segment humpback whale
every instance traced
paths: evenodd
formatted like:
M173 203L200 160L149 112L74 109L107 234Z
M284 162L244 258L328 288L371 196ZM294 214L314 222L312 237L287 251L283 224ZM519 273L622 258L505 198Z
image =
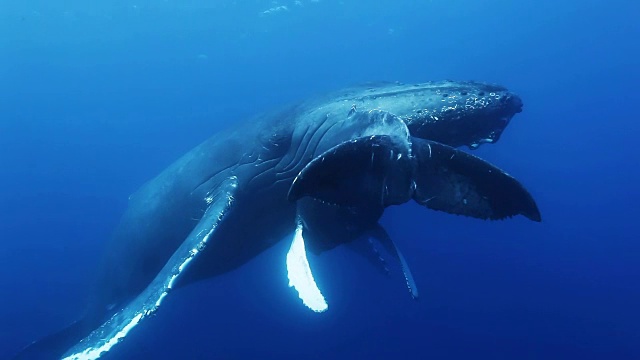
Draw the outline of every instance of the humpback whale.
M26 347L16 358L97 359L122 340L137 324L157 311L168 294L177 287L225 273L246 263L263 251L283 240L292 242L286 260L290 284L306 306L315 311L325 311L329 304L315 284L306 256L308 252L319 254L341 245L368 239L378 241L400 262L411 296L418 297L413 276L401 252L378 222L385 208L412 200L429 209L483 219L500 219L522 215L534 221L541 221L540 213L531 195L518 181L497 167L457 147L466 146L473 150L484 143L496 142L515 114L522 111L522 100L504 87L477 82L442 81L417 84L372 83L342 90L256 117L215 135L186 154L130 196L129 204L107 247L93 294L84 317L62 330Z

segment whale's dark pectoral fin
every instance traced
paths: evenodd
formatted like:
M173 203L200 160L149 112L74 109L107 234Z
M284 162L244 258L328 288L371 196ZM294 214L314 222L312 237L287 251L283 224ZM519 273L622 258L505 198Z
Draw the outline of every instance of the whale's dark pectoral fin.
M382 244L387 251L399 261L404 275L407 287L413 299L418 299L419 295L416 283L410 270L408 263L400 251L386 231L379 223L372 231L371 234L374 238Z
M400 138L384 135L357 138L340 144L330 149L307 164L294 180L288 195L290 201L294 201L304 196L309 196L326 203L345 206L350 206L372 204L385 206L403 203L410 199L411 166L409 143Z
M413 154L416 163L414 172L415 190L413 197L416 202L431 209L483 219L501 219L521 214L534 221L541 221L541 216L537 206L531 195L517 180L500 169L477 157L445 145L431 141L413 138L412 143Z
M237 183L237 178L233 177L224 181L212 191L208 195L209 206L199 222L146 289L122 309L64 354L63 359L96 359L103 355L126 336L129 332L143 320L156 312L165 297L173 287L177 279L206 246L209 239L232 205Z
M371 236L346 243L346 248L363 258L384 275L389 275L390 271L387 262L381 253L378 248L378 244Z

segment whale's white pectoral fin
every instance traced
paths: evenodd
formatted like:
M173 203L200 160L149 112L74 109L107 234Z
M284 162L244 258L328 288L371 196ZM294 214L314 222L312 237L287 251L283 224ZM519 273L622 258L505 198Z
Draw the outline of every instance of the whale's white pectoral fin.
M292 243L286 258L287 269L290 287L294 287L298 293L300 298L307 307L316 312L323 312L328 309L328 305L325 300L313 277L306 254L306 250L302 233L302 223L298 222Z
M140 322L154 313L175 284L176 280L206 246L209 239L233 203L233 198L237 184L237 179L233 177L226 180L221 184L209 195L210 203L202 218L190 234L172 256L148 287L121 310L64 354L63 359L80 360L98 359L124 338Z

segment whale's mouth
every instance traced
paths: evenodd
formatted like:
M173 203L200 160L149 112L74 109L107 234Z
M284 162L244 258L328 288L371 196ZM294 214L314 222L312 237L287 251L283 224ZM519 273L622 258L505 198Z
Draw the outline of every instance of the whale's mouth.
M496 143L500 138L503 131L510 123L512 118L523 110L523 102L520 97L503 89L497 90L477 91L454 91L442 96L443 105L420 108L403 117L411 136L434 141L454 147L466 146L471 149L475 149L484 144Z
M465 124L459 126L458 128L467 129L467 141L457 144L453 143L448 145L456 147L456 146L465 145L471 150L475 150L483 144L492 144L499 141L503 133L508 126L515 115L521 112L523 104L521 99L515 95L507 97L505 106L497 111L490 111L475 118L469 121ZM463 129L460 133L464 133Z
M493 138L484 138L472 143L468 144L468 147L473 150L475 150L481 146L479 145L486 144L490 144L498 141Z
M493 127L489 132L484 135L478 137L467 144L468 148L474 150L478 148L483 144L492 144L497 142L506 128L509 124L511 120L512 116L504 117L497 120L495 125Z

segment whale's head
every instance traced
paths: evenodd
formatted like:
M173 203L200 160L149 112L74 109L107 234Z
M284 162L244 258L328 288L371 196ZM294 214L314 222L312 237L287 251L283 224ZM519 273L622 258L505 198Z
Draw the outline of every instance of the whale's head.
M391 93L390 99L396 102L394 113L404 120L412 136L435 141L455 147L466 145L473 150L483 143L493 143L499 140L500 136L515 114L521 112L523 104L520 97L501 86L469 81L463 82L445 81L419 84L409 86L403 84L403 91L399 91L395 94Z
M539 213L529 194L516 182L491 165L454 148L466 145L473 150L485 143L496 143L513 117L522 110L522 100L505 87L472 81L442 81L411 85L395 83L369 84L364 88L346 91L338 102L352 105L347 124L358 124L366 129L359 137L338 144L315 157L296 177L288 195L290 200L297 201L304 196L310 196L314 201L299 201L298 210L307 238L322 239L313 242L322 245L311 247L314 252L321 252L341 244L353 241L374 227L387 206L401 204L416 196L421 204L447 212L486 219L500 219L521 213L539 222ZM478 203L473 205L470 199L459 199L461 191L473 193L474 181L482 185L484 193L477 196ZM470 169L484 169L487 173L496 174L496 179L482 179L482 172L474 173ZM482 209L479 203L492 198L500 199ZM420 183L418 178L423 172L430 182ZM438 208L435 203L443 199L450 201ZM415 195L425 188L430 195ZM501 199L502 193L509 194L510 199ZM439 186L443 187L442 194L435 191Z
M358 129L351 138L341 138L326 150L327 146L304 166L293 180L287 196L289 201L296 202L297 228L287 259L287 265L290 283L298 292L304 303L315 311L325 311L327 305L311 274L305 250L318 254L344 244L376 240L399 262L412 297L418 298L416 286L406 261L387 233L378 222L386 207L402 204L412 200L429 209L481 219L503 219L517 215L523 215L534 221L541 221L540 213L531 195L517 180L493 165L456 147L466 145L473 149L484 143L495 143L514 115L523 109L520 98L503 87L472 82L446 82L413 85L387 84L346 91L336 101L345 111L347 105L352 105L345 121L330 124L320 137L330 139L326 134L340 134L340 125L347 129L351 126ZM359 250L362 254L380 264L380 254L374 245L373 251ZM320 112L328 119L332 118L323 107Z

